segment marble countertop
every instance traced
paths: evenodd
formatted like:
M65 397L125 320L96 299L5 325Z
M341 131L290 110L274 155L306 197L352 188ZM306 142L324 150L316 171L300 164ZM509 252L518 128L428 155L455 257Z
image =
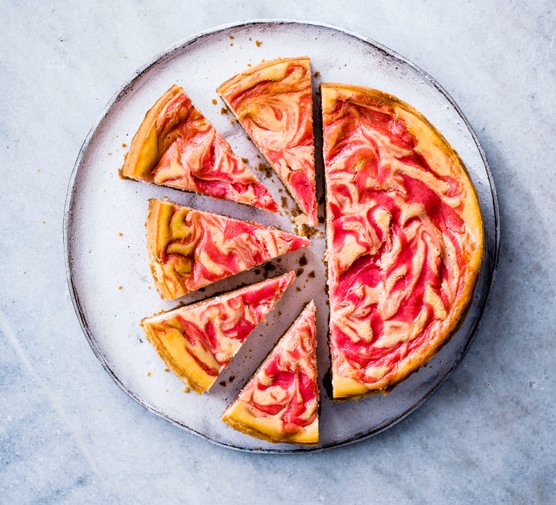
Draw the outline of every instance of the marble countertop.
M127 0L120 2L2 2L4 27L0 34L0 158L2 170L0 265L0 504L131 503L351 503L552 503L556 494L555 376L556 294L556 222L556 142L556 12L552 0L508 0L456 2L413 0L339 3L329 0L313 5L296 1L186 2L171 0L157 5ZM498 192L501 218L500 266L489 309L468 355L446 383L418 410L386 433L354 445L312 455L250 455L214 446L159 419L126 396L107 375L86 342L75 315L66 284L62 232L65 193L75 158L85 137L116 90L143 64L175 42L218 24L257 18L309 19L345 27L390 47L432 74L463 109L486 151Z

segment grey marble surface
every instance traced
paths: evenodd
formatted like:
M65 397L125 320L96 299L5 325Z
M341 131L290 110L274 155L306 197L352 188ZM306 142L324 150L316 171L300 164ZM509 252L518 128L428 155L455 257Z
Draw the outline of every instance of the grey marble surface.
M556 498L555 376L556 362L555 258L556 60L556 18L554 1L345 1L340 8L335 1L179 2L18 2L0 1L4 27L0 31L0 165L1 169L0 256L0 503L201 503L553 503ZM404 55L434 76L457 101L477 132L489 160L498 191L502 226L500 264L492 300L472 349L450 379L419 410L387 432L357 445L311 455L277 456L245 454L214 446L174 427L139 407L112 382L88 347L75 316L66 286L63 253L62 224L66 187L79 146L113 94L142 64L173 43L214 25L254 18L310 19L339 25L370 37Z

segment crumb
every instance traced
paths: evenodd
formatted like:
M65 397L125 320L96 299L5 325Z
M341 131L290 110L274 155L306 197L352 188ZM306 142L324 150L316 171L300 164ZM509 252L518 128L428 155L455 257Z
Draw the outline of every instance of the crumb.
M277 260L277 263L281 263L282 262L282 258L277 258L276 262Z
M231 35L229 35L229 39L234 40L235 37Z
M287 206L288 201L287 203L287 199L284 195L283 197L282 195L281 200L282 207L286 207L287 208L288 204Z
M219 384L220 385L224 387L226 386L226 382L224 381L220 381Z
M247 39L250 41L252 41L252 38L250 37Z
M320 76L320 72L318 71L317 71L313 74L315 78Z
M279 193L283 193L283 189L281 188L279 188L278 191Z
M186 386L185 386L182 391L185 393L188 393L190 390L190 388Z
M241 161L246 164L250 161L246 158L241 158Z
M165 372L169 372L169 368L164 368L163 372L164 371Z
M264 269L266 272L270 272L276 270L276 268L272 263L268 263L264 265Z
M213 98L212 100L212 104L215 105L217 104L217 100Z
M262 41L256 40L256 44L258 48L259 47L262 45Z
M301 292L301 288L297 287L296 286L296 291Z
M123 233L122 232L118 232L118 236L122 237L123 235Z
M302 266L303 266L307 265L308 261L304 253L299 260L299 265Z
M253 66L249 63L246 65L249 67Z
M151 376L151 372L149 372L151 371L147 372L147 376L150 377Z
M260 269L255 269L254 271L256 275L260 275Z
M231 44L230 42L230 46L232 46L233 48L234 44L233 41Z
M308 275L309 278L315 278L315 271L311 271Z
M229 381L231 383L235 380L235 376L230 376Z
M220 111L221 114L223 115L227 115L229 112L227 108L223 107L222 107Z
M122 284L121 286L120 284L118 287L118 290L122 290L123 288Z
M122 143L121 147L124 148L126 148L128 146L127 143Z
M46 224L46 220L42 220L42 224Z
M112 156L112 152L108 152L108 155L111 156Z
M259 163L261 164L257 165L256 169L264 172L264 175L268 178L270 178L272 175L272 168L268 165L263 163Z
M300 268L296 270L296 274L298 278L299 277L304 273L304 269L302 268Z

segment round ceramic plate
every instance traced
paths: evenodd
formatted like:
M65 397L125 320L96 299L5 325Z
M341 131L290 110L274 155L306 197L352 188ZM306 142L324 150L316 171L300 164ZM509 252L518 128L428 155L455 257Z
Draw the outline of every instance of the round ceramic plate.
M398 422L424 402L461 360L472 339L486 305L496 265L498 238L496 198L485 157L471 128L452 99L433 79L402 57L373 42L334 27L298 22L257 21L218 28L181 42L141 69L117 94L87 138L78 157L69 186L64 229L68 280L75 308L89 343L107 371L124 391L148 409L180 427L216 443L243 450L277 452L312 451L347 444L374 435ZM294 232L290 210L296 207L278 179L256 169L262 160L238 124L232 122L215 92L218 85L249 66L271 58L310 55L316 90L320 81L339 82L369 86L389 92L416 107L441 131L463 159L478 192L486 233L485 257L469 311L457 332L428 365L416 372L387 395L333 404L326 390L329 361L327 343L328 310L325 290L324 237L313 238L312 247L286 256L265 266L216 283L179 301L188 303L295 269L300 275L276 308L251 336L208 394L184 393L184 385L170 372L146 340L138 323L142 318L176 306L176 302L163 302L154 287L148 264L145 230L148 198L167 198L180 204L279 227ZM251 167L284 207L279 216L240 205L118 178L118 171L132 138L145 113L174 82L182 86L209 120L229 141L237 154L250 160ZM262 360L299 313L304 303L314 298L317 304L319 385L321 390L321 438L318 447L307 447L263 442L231 429L220 420L221 415ZM319 198L322 202L322 165L318 164ZM317 125L317 151L321 147Z

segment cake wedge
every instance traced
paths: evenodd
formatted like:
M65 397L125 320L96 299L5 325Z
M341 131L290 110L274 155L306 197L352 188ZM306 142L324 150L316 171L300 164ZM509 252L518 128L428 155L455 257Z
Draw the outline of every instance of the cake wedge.
M310 445L317 444L319 439L318 414L319 393L317 381L315 304L312 300L303 310L298 318L280 340L224 414L222 420L234 429L255 437L275 443L281 442Z
M147 113L134 137L120 172L121 177L207 195L214 198L230 200L239 203L253 206L271 212L277 212L278 208L268 189L261 183L234 152L229 144L194 105L181 87L173 85L155 104Z
M304 57L275 59L250 68L228 80L218 87L217 91L260 151L278 175L302 211L306 214L309 226L317 226L317 210L314 148L312 92L310 58Z
M145 319L141 323L147 337L170 370L199 394L208 391L254 329L276 305L286 290L295 280L295 271L212 298L179 308Z
M283 254L291 252L309 245L310 240L265 225L243 221L216 214L180 206L175 203L150 199L147 223L147 243L151 270L157 287L163 299L175 299L222 279L250 269Z

